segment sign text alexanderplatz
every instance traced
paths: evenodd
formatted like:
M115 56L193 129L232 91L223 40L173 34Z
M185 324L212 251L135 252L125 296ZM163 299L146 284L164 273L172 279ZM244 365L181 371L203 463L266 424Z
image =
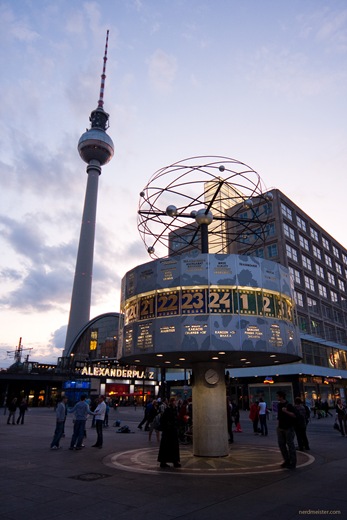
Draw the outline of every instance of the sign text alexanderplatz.
M114 368L106 367L88 366L84 366L81 371L81 376L85 375L99 377L108 377L128 379L147 379L154 380L154 372L152 371L137 370L133 369Z

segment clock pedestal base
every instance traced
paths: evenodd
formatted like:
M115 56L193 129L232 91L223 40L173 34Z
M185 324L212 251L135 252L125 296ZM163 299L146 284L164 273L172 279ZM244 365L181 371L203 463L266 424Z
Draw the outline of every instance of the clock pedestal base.
M194 378L194 383L192 389L193 421L193 452L195 456L208 457L221 457L229 455L229 449L227 425L227 408L225 378L225 367L224 363L217 363L197 363L192 366Z

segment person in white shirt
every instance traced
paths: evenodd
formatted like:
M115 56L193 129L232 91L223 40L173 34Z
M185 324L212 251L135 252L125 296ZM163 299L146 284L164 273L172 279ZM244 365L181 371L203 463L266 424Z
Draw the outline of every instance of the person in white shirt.
M261 434L263 436L267 436L268 434L267 419L267 406L262 397L259 400L259 418L260 422Z
M98 399L98 404L96 408L92 413L95 417L95 423L97 435L97 439L95 444L91 447L102 448L103 442L103 425L105 417L106 409L105 397L101 395L100 395Z

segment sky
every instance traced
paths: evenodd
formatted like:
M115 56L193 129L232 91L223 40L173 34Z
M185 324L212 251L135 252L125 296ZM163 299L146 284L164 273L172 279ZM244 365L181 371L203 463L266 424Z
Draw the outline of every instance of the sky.
M23 354L33 361L56 363L64 347L87 176L85 165L76 150L79 138L89 126L89 115L97 106L107 29L109 36L104 108L110 115L109 133L115 145L114 158L103 169L99 182L91 318L106 312L120 311L120 281L128 270L150 260L137 229L137 212L140 192L157 170L188 157L203 155L230 157L247 164L258 173L267 189L279 188L343 246L347 247L345 227L347 152L347 4L344 0L168 0L0 0L0 67L1 204L0 209L0 368L13 364L13 352L22 336Z

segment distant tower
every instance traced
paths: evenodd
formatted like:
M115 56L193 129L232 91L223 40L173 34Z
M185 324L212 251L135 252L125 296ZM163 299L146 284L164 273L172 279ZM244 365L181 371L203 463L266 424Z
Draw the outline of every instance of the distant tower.
M98 185L98 180L101 173L101 167L110 161L114 153L114 147L112 139L106 133L109 116L103 109L104 86L105 86L108 39L109 31L107 31L103 67L98 105L96 109L92 111L90 116L91 128L82 135L78 144L78 150L81 157L88 165L86 169L88 176L79 243L69 317L64 353L64 357L70 355L74 340L81 329L90 319L90 314L92 279L95 231Z

